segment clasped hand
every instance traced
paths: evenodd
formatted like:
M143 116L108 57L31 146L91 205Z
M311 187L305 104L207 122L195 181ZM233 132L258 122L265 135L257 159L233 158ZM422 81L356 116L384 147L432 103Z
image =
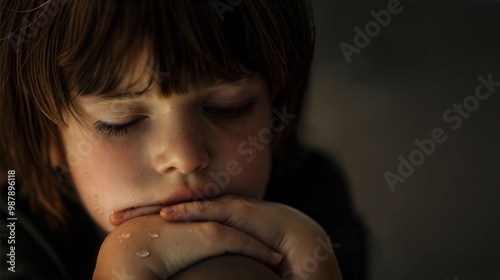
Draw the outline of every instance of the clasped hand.
M325 232L315 221L298 210L282 204L245 198L233 195L225 195L211 200L187 202L163 208L158 215L145 216L132 219L116 227L106 238L101 247L93 279L101 279L122 273L135 276L139 279L167 279L183 269L203 259L228 253L240 254L253 258L274 269L282 278L291 280L300 279L341 279L340 271L332 248Z

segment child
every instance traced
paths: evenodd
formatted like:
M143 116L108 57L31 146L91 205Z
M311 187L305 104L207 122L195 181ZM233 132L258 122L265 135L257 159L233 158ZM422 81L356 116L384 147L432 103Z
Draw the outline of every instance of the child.
M303 1L76 1L58 0L45 2L1 1L2 125L2 174L15 173L19 198L16 205L17 226L14 268L10 272L2 271L2 279L89 279L93 273L93 279L192 279L201 273L205 279L245 279L342 279L328 236L342 241L343 230L358 229L337 174L322 157L299 148L295 136L297 121L307 83L313 48L314 34L307 4ZM2 240L2 257L13 249ZM342 246L350 248L348 240Z

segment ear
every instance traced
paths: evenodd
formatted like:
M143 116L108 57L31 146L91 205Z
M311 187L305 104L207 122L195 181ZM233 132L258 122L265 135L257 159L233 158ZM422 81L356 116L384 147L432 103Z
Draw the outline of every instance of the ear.
M53 170L60 169L63 173L67 171L68 171L68 167L66 159L65 152L63 146L63 144L60 138L59 133L54 134L49 137L48 149L48 153L50 164Z

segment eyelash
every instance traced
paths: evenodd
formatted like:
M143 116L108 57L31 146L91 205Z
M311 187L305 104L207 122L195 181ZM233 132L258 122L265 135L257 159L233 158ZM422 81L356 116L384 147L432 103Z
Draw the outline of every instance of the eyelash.
M110 124L100 121L96 125L96 129L106 137L112 137L116 138L125 137L129 135L133 130L139 126L141 122L144 118L139 118L128 123L122 124ZM230 108L222 106L218 107L204 107L203 109L206 113L212 117L216 118L225 119L233 119L241 117L252 113L254 106L254 102L252 101L240 107L234 108Z
M105 136L108 137L114 137L118 138L126 136L134 129L138 127L143 119L144 118L140 118L135 120L128 123L122 124L110 124L99 121L96 126L96 129Z

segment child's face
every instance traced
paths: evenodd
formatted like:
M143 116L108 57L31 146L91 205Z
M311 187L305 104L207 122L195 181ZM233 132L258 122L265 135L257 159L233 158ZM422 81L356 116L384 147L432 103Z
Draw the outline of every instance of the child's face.
M138 96L123 96L113 99L100 99L96 97L76 97L75 103L81 117L77 120L70 113L66 112L67 127L60 128L64 149L62 153L70 170L71 180L85 207L96 222L108 232L115 227L110 221L110 214L134 207L139 207L135 214L145 215L159 212L158 207L148 207L216 196L230 193L259 199L263 198L271 168L271 150L261 139L268 139L269 135L260 131L268 130L271 118L271 99L267 82L256 74L252 79L244 79L234 83L223 83L184 94L174 94L168 98L160 97L158 86ZM150 77L139 75L141 81L136 88L139 93Z

